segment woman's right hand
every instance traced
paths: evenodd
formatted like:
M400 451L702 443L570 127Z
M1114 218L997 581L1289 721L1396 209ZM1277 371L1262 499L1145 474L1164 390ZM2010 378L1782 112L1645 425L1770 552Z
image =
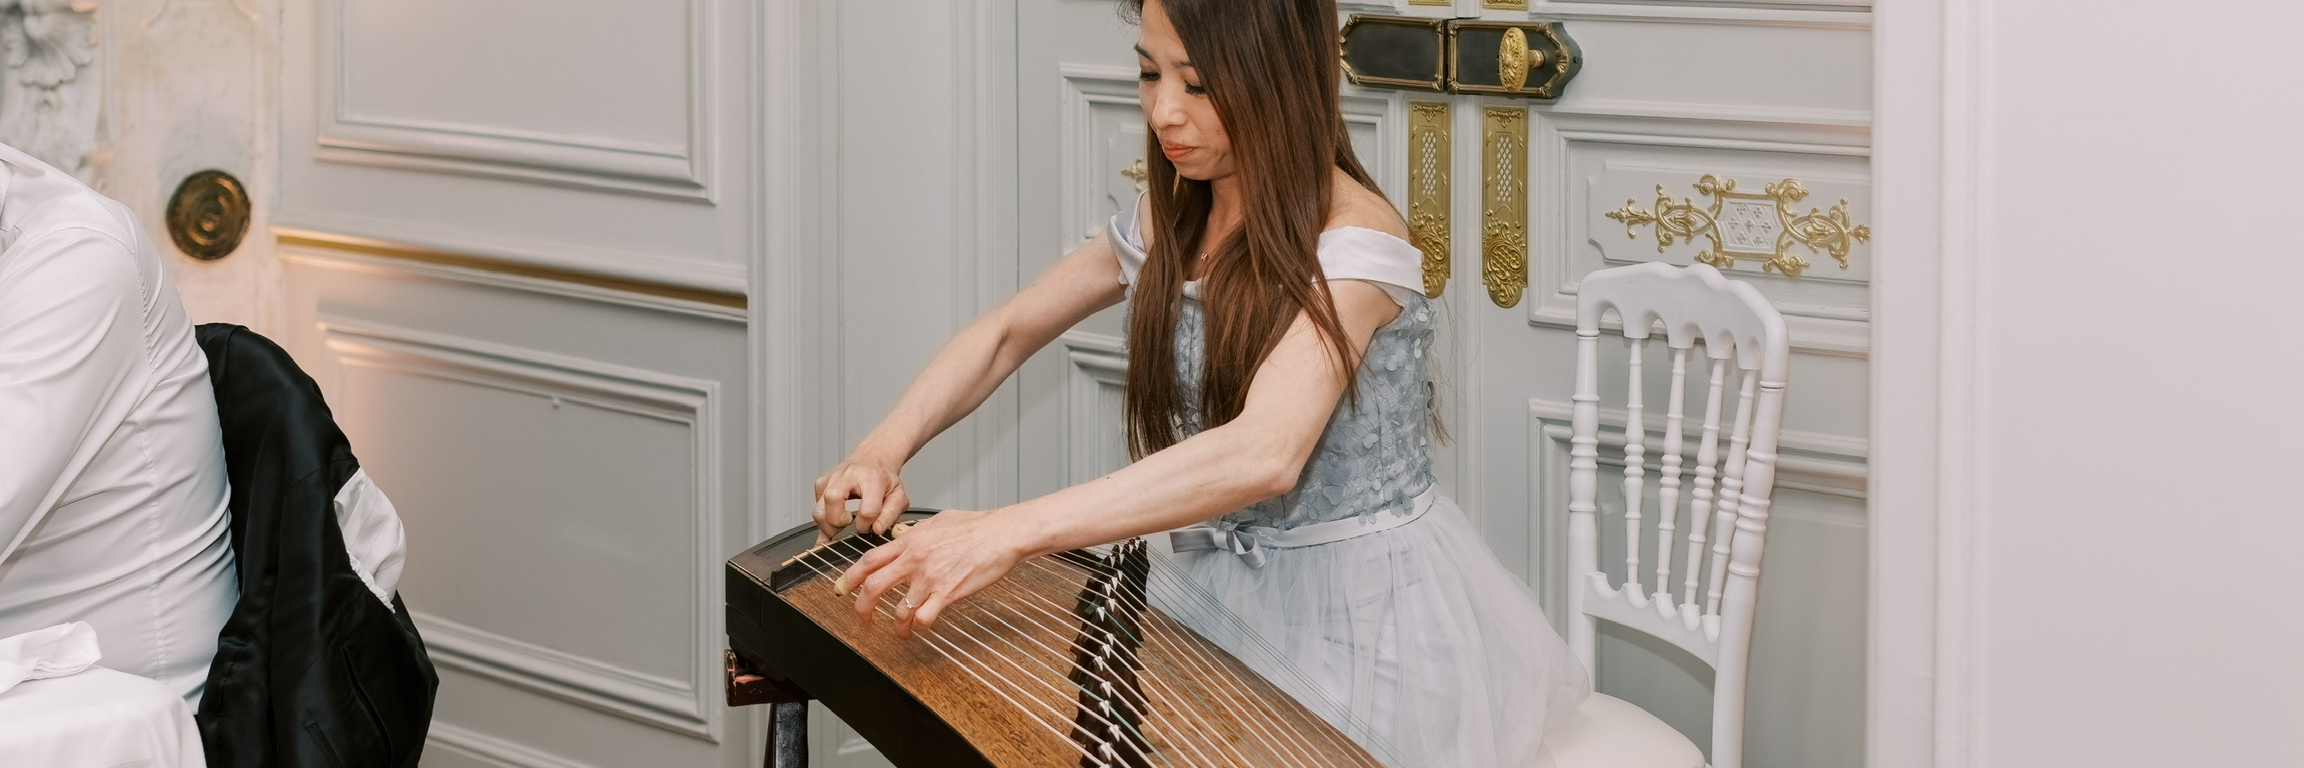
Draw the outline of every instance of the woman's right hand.
M909 506L910 500L900 478L902 462L864 455L856 455L849 458L816 480L813 519L819 530L819 545L831 541L842 529L854 524L860 529L885 534ZM847 506L850 500L858 500L858 508L852 514Z

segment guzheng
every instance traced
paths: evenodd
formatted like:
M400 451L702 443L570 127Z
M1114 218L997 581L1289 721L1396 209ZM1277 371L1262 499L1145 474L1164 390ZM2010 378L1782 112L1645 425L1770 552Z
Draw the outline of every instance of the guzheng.
M895 636L893 610L901 596L892 590L869 627L856 620L853 597L834 594L832 582L864 552L888 539L856 532L815 549L815 527L801 525L728 560L727 621L731 649L781 688L822 702L899 767L992 766L1011 768L1062 766L1267 766L1375 768L1382 765L1370 752L1263 677L1162 610L1176 579L1158 577L1154 554L1141 540L1026 561L1003 581L946 609L936 626L907 639ZM915 509L904 519L923 520L934 511Z

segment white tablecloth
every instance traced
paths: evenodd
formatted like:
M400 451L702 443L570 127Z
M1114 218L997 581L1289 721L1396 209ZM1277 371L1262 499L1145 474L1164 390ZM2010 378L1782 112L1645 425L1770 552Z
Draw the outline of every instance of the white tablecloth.
M0 768L206 768L201 742L189 705L159 682L98 666L69 676L23 682L0 695Z

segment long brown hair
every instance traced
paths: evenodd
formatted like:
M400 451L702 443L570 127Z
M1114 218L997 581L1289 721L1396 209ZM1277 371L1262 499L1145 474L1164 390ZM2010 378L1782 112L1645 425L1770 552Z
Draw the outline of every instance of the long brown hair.
M1147 131L1150 248L1129 308L1129 370L1126 385L1127 438L1132 456L1139 458L1177 443L1187 409L1198 410L1197 428L1214 428L1241 414L1253 375L1299 313L1307 315L1349 377L1358 367L1327 288L1315 250L1332 205L1332 169L1341 169L1368 189L1382 194L1351 150L1340 110L1339 44L1334 0L1164 0L1163 5L1227 134L1237 164L1243 221L1237 232L1214 244L1202 244L1213 202L1211 182L1182 178L1162 152L1155 132ZM1206 321L1206 360L1195 404L1185 404L1174 349L1175 322L1183 301L1182 287L1204 251L1214 261L1199 288ZM1145 0L1128 0L1123 9L1141 15Z

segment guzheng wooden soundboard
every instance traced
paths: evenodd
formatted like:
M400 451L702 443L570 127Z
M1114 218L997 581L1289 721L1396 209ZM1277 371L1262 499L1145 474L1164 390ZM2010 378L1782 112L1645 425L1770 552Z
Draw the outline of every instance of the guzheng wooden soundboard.
M853 595L834 594L832 581L863 552L888 540L872 534L850 534L824 548L815 548L815 527L801 525L729 559L726 572L730 705L774 704L767 759L771 767L805 765L805 701L817 699L901 768L1097 766L1381 766L1365 750L1238 660L1158 609L1146 589L1147 555L1142 541L1028 561L1002 582L948 608L936 627L907 640L894 634L893 593L872 625L857 620ZM913 523L935 511L915 509L904 517Z

